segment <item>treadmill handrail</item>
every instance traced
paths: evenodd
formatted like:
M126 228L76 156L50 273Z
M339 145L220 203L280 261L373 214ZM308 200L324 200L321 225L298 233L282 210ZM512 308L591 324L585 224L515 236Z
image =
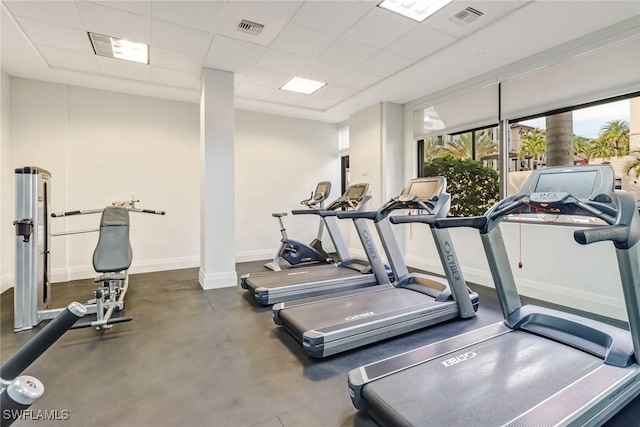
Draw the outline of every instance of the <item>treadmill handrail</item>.
M487 225L488 218L484 216L475 216L473 217L458 217L440 218L435 220L434 224L436 228L445 228L464 227L475 228L481 230Z
M354 219L363 218L373 220L375 220L378 214L378 211L362 212L344 211L342 212L337 212L336 215L339 219Z
M433 214L420 214L416 215L398 215L389 217L390 222L394 224L413 223L422 223L430 225L434 225L436 221L436 216Z

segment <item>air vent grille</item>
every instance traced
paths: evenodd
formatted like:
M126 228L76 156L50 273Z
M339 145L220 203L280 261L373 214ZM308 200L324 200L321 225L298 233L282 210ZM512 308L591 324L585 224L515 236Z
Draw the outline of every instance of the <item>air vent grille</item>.
M474 21L484 14L480 11L471 7L468 7L452 16L449 20L460 25L465 25L470 23Z
M239 24L236 30L246 33L254 35L259 35L262 31L264 27L264 25L243 19Z

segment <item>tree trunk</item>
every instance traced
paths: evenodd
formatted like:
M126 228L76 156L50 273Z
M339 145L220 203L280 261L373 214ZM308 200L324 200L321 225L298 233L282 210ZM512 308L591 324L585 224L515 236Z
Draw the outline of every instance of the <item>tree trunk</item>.
M573 128L572 111L546 117L546 152L547 166L569 165L573 165L574 158L573 147Z

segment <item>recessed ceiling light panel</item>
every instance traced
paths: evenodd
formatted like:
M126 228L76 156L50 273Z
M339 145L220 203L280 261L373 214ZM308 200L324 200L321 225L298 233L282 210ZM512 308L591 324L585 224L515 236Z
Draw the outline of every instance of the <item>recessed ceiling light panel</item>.
M149 64L149 47L145 44L137 43L126 40L104 35L88 32L95 54L101 56L132 61L145 64Z
M298 77L293 77L293 78L280 88L280 89L309 95L315 92L327 84L327 83L306 79Z
M419 22L422 22L429 17L453 1L454 0L384 0L377 6L399 14Z

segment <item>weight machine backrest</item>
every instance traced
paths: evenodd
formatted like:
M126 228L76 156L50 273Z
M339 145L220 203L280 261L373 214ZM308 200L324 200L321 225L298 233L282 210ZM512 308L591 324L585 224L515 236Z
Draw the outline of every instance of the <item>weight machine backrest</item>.
M129 236L129 230L130 224L128 211L126 207L118 206L108 206L104 208L101 218L99 232L99 240L93 255L93 265L96 272L104 273L109 272L117 272L126 270L131 266L133 256Z

